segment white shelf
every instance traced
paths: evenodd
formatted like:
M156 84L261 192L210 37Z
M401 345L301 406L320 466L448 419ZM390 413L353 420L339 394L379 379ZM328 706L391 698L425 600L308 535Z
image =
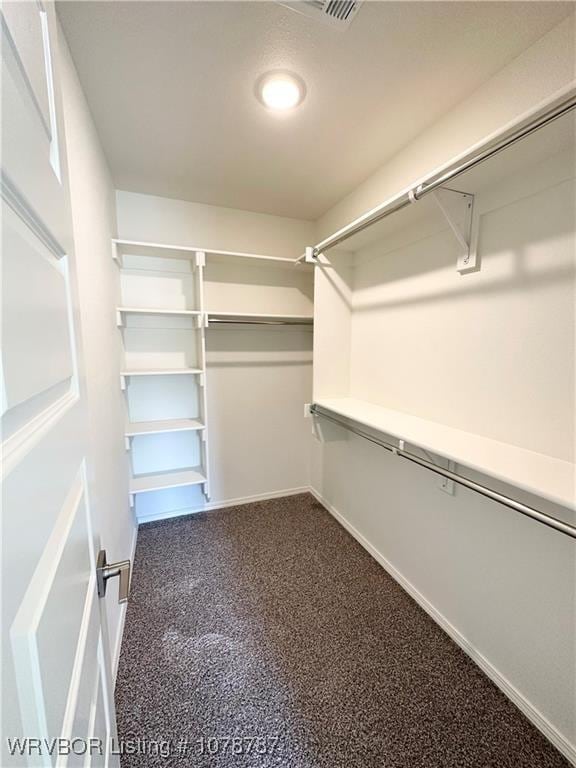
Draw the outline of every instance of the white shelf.
M140 241L113 239L112 241L122 254L187 259L195 259L195 252L202 252L208 255L258 260L280 265L296 265L296 259L259 254L212 249L198 246L186 246Z
M189 316L198 316L202 314L199 310L188 310L166 309L146 308L124 307L118 307L117 311L124 314L164 315Z
M205 372L199 368L174 368L172 369L159 369L125 370L121 371L121 377L143 376L162 375L199 375Z
M130 493L133 494L184 486L196 485L205 483L207 479L202 467L196 467L183 470L171 471L141 475L132 477L130 481Z
M246 321L264 322L268 321L289 324L313 324L313 315L307 315L283 314L259 313L242 313L222 312L208 311L208 320L225 320L231 322L235 320L239 322Z
M417 417L352 398L323 398L315 400L315 404L338 415L426 450L469 468L572 510L576 510L576 466L569 462Z
M129 423L126 426L125 434L129 437L133 436L155 434L171 432L190 431L199 431L204 429L205 425L197 419L172 419L170 420L164 420Z

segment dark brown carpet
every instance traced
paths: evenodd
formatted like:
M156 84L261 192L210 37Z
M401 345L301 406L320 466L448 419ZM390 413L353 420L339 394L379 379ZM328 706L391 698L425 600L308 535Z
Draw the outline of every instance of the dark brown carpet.
M291 768L564 768L568 763L422 610L310 495L300 495L146 525L140 529L116 692L120 738L126 740L123 768L157 766L257 768L275 766Z

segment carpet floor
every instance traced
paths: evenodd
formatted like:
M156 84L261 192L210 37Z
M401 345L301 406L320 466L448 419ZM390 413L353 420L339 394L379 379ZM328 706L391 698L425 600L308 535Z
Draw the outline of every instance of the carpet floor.
M122 768L176 767L193 768L564 768L569 764L429 617L312 497L305 494L143 525L140 529L116 690Z

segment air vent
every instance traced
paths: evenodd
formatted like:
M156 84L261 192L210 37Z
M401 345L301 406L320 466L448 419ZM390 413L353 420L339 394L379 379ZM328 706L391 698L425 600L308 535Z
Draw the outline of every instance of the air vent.
M279 4L297 12L323 21L335 27L344 28L348 26L356 15L363 0L296 0L288 1L278 0Z

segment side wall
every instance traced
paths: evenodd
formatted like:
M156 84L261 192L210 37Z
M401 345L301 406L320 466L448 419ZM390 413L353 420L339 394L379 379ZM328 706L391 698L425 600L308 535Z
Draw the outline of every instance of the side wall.
M576 761L576 550L574 542L460 487L452 497L440 492L435 478L336 426L324 422L314 449L312 487L333 513L511 697L566 755ZM520 308L514 319L524 324L511 349L493 368L514 381L514 360L529 361L530 355L548 355L549 347L538 345L559 321L564 353L573 337L570 291L575 292L566 241L566 217L559 223L553 195L563 193L561 173L545 199L550 204L546 236L534 232L529 218L531 200L523 201L516 225L517 240L489 242L490 227L501 227L497 217L516 215L514 206L486 215L484 248L495 251L478 274L459 277L455 271L455 256L432 254L413 232L413 245L381 254L375 261L360 261L345 286L358 294L344 302L353 305L360 298L365 306L347 332L345 311L333 331L350 337L352 367L349 383L331 390L330 368L339 373L341 361L318 334L315 355L314 395L358 397L462 427L497 436L504 427L514 442L569 458L569 431L561 430L562 440L554 444L551 425L559 423L554 409L548 423L541 413L538 431L514 416L531 412L525 395L502 419L492 409L490 417L460 396L464 369L451 378L457 360L468 353L461 326L470 317L470 347L485 357L467 361L477 397L483 380L493 391L482 395L485 405L499 396L498 381L482 372L513 338L499 332L497 320ZM318 222L317 241L426 174L570 84L574 77L574 30L572 18L555 29L409 146ZM328 266L317 267L315 307L317 334L332 320L332 303L340 304ZM563 375L545 378L549 408L550 392L557 391L564 419L571 403L569 360L559 359ZM333 271L343 276L341 256L337 254ZM516 342L529 334L528 349L519 350ZM543 319L542 300L553 316ZM547 405L536 398L534 408Z
M303 404L311 400L312 378L312 333L300 328L239 327L207 329L207 379L211 504L218 505L306 489L310 484L310 422L304 419ZM255 253L291 258L297 258L314 237L313 223L127 192L117 192L119 238ZM213 311L312 314L312 274L293 268L269 268L262 262L208 256L205 287L206 308ZM139 519L154 519L154 509L145 509Z
M115 206L114 191L106 162L63 34L60 29L60 68L68 157L82 333L88 399L91 501L99 527L102 547L106 549L109 562L131 558L135 544L136 526L128 501L128 464L123 439L123 406L118 374L120 349L114 311L119 289L118 270L111 257L111 239L115 234ZM125 611L125 606L118 605L113 590L106 600L109 634L114 671L118 659Z

